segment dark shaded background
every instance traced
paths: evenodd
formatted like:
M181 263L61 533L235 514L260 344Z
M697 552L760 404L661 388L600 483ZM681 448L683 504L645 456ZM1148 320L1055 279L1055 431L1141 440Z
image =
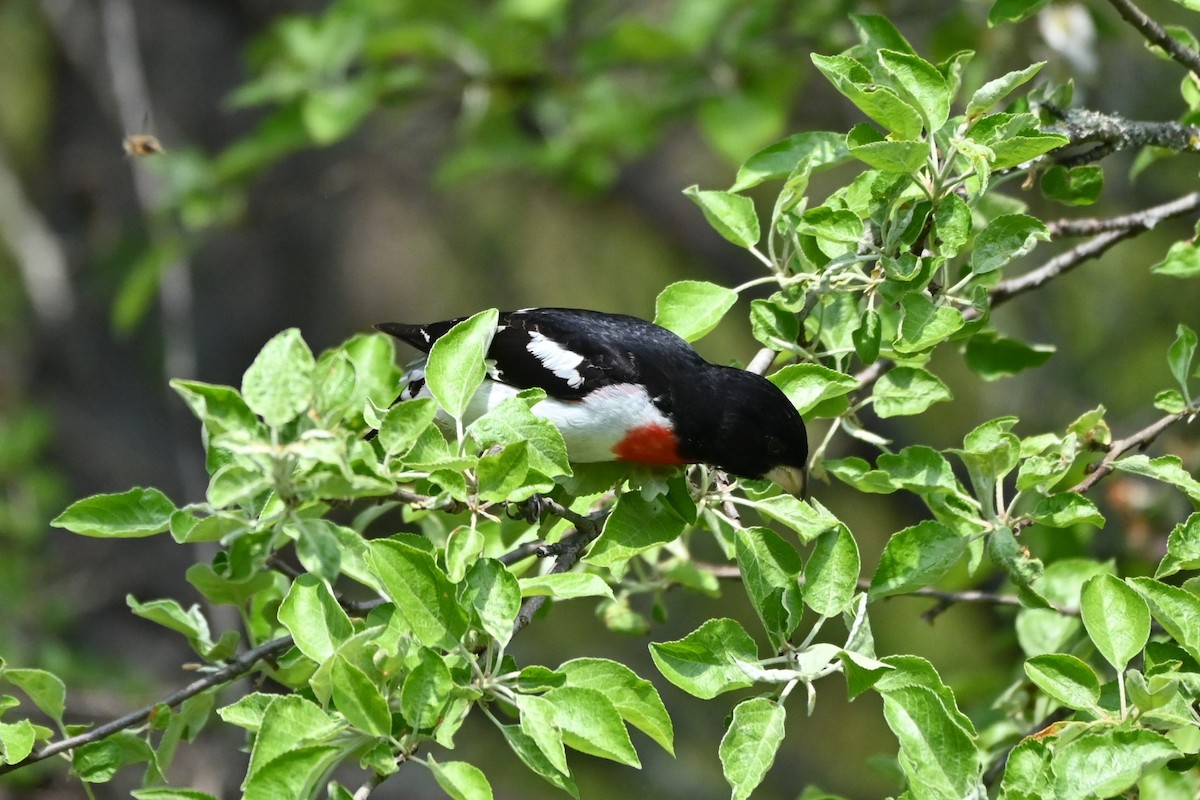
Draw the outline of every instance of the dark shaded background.
M612 173L597 179L568 170L488 167L456 180L444 167L475 135L464 131L461 97L451 88L375 113L353 135L328 147L302 149L254 176L237 220L188 238L188 252L169 263L163 289L136 323L118 331L112 309L153 235L161 173L122 152L122 137L150 126L169 151L217 152L254 130L264 111L232 108L224 101L251 74L246 47L282 15L321 12L327 3L278 0L1 0L0 10L0 376L0 652L10 664L50 668L68 680L70 720L112 717L187 681L188 652L179 638L129 614L123 597L198 599L181 576L203 554L159 538L104 543L49 530L46 524L72 497L156 485L180 503L202 499L205 482L198 427L165 385L174 376L235 385L261 345L280 329L296 325L317 352L383 320L425 321L496 306L568 305L653 316L654 295L671 280L698 278L734 285L758 274L756 262L714 234L681 190L692 183L715 189L730 184L737 164L704 126L706 96L686 97L646 124L639 144L608 153ZM1101 402L1118 430L1146 424L1153 392L1170 384L1164 353L1177 319L1200 323L1195 285L1150 276L1148 269L1191 222L1169 223L996 314L1004 332L1058 345L1059 353L1036 373L987 385L970 378L958 356L944 355L933 366L955 390L956 400L916 419L890 420L881 430L898 442L952 446L973 426L1001 413L1021 416L1021 434L1057 429ZM855 41L848 11L887 13L922 53L938 60L963 47L980 52L967 80L975 83L1044 58L1050 78L1076 77L1078 104L1139 119L1175 119L1181 70L1149 55L1106 4L1055 6L1047 14L1079 13L1096 27L1094 47L1076 32L1071 39L1093 68L1051 48L1035 23L988 29L986 2L754 2L732 6L769 7L778 24L760 43L777 70L788 70L786 126L768 140L799 130L846 130L860 118L809 66L808 52L837 52ZM656 678L643 639L608 633L584 603L562 604L513 643L518 661L554 664L575 656L614 656L656 682L676 723L678 756L672 760L635 732L645 769L639 773L573 754L582 794L702 798L726 794L715 753L733 697L702 704ZM810 781L853 797L876 797L895 789L886 770L862 771L867 756L896 750L873 697L847 705L839 679L821 684L814 716L792 702L787 740L759 797L792 797ZM929 626L918 619L929 603L898 598L872 614L880 652L915 651L932 659L971 710L1006 682L1015 644L988 608L954 607ZM1168 199L1195 186L1196 162L1180 159L1152 168L1134 185L1126 178L1131 155L1108 160L1105 199L1085 215L1119 213ZM835 487L818 487L817 495L848 522L861 544L868 570L888 533L917 520L921 509L894 499L873 506ZM499 798L558 796L515 762L489 725L465 728L459 753L487 771ZM232 797L244 767L234 732L183 749L173 773L178 783ZM719 600L680 593L668 599L669 620L651 633L656 641L679 638L709 616L752 617L736 587ZM81 797L58 767L26 771L0 784L0 797ZM713 360L747 359L754 350L743 303L700 348ZM674 3L590 3L577 38L632 16L663 17ZM425 769L405 768L376 792L377 797L441 797ZM149 108L122 100L109 49L131 56ZM1036 194L1011 187L1047 218L1081 212L1043 209ZM97 797L122 797L129 781L96 789ZM836 187L844 172L821 177L814 194ZM1180 16L1174 5L1146 2L1150 13ZM748 132L742 156L762 145Z

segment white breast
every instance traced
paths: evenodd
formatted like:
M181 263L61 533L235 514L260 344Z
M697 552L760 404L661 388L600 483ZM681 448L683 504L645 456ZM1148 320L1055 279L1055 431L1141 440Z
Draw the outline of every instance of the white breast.
M633 384L615 384L596 390L577 402L547 398L532 406L533 413L552 422L562 432L570 460L579 463L609 461L615 460L614 448L630 429L646 426L669 427L669 421L653 403L644 388ZM509 385L486 379L470 401L464 415L464 425L468 425L501 402L517 395L519 390ZM455 429L453 419L440 408L434 421L451 436ZM401 395L404 399L432 396L422 380L419 391L413 394L407 386ZM415 380L415 370L408 375Z

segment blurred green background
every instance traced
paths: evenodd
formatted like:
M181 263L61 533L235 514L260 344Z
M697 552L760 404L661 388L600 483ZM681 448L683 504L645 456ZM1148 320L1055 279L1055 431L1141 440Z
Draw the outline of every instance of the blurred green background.
M68 679L71 721L105 720L187 681L187 648L171 634L127 613L124 595L198 600L181 577L189 563L208 556L157 538L106 543L49 531L47 523L72 497L155 484L180 504L201 498L205 482L198 428L165 383L174 376L235 385L261 345L280 329L296 325L316 351L384 320L429 321L489 307L578 306L652 316L655 293L672 280L694 278L736 285L759 274L757 262L713 233L681 189L727 187L742 159L778 138L802 130L847 130L861 119L812 69L808 54L838 52L856 41L849 13L883 13L933 62L966 48L978 52L964 79L968 90L1011 69L1046 59L1042 79L1075 81L1076 104L1145 121L1178 117L1180 68L1153 57L1106 3L1057 3L1018 26L987 27L988 3L737 0L507 0L500 2L373 0L1 0L0 28L0 654L12 665L47 667ZM1001 414L1017 414L1022 435L1061 428L1088 408L1104 403L1118 436L1153 419L1152 394L1170 383L1164 354L1178 320L1200 325L1197 288L1147 271L1193 221L1172 221L995 314L1001 331L1059 347L1045 368L996 383L980 384L953 354L934 362L957 398L921 417L889 420L881 432L898 442L952 446L974 425ZM584 797L707 798L726 794L715 753L732 699L701 703L657 679L645 644L680 637L711 616L753 617L737 590L715 599L677 590L665 599L666 620L644 637L613 634L581 603L562 604L513 643L519 661L553 664L575 656L617 657L657 683L677 726L677 758L646 747L641 773L580 756L573 762ZM876 798L896 789L886 762L896 749L873 696L848 705L837 681L826 681L811 718L793 712L779 760L756 797L793 798L810 782L849 797ZM906 647L931 659L976 717L1005 682L1016 644L991 608L956 606L929 624L919 618L931 603L897 598L872 615L881 655ZM1182 158L1153 164L1132 183L1130 152L1106 160L1106 192L1093 209L1048 208L1035 191L1010 190L1043 217L1110 215L1165 201L1196 186L1196 163ZM920 518L920 507L818 485L816 494L851 526L869 568L889 533ZM179 784L233 797L243 757L232 733L185 749L174 768ZM513 760L491 729L480 724L462 756L484 768L501 798L558 796ZM59 767L43 765L0 782L0 798L81 797ZM753 353L745 302L699 348L714 361L746 361ZM375 793L379 797L442 797L425 770L403 770ZM1141 521L1147 511L1127 480L1107 481L1108 502ZM156 135L168 152L144 159L125 155L122 140L139 132ZM1146 10L1165 21L1190 21L1181 7L1147 0ZM823 173L811 191L820 197L852 172ZM97 787L96 797L125 797L128 781ZM872 753L886 757L876 772L860 769ZM1166 532L1155 529L1145 542L1148 555ZM830 455L858 453L840 440Z

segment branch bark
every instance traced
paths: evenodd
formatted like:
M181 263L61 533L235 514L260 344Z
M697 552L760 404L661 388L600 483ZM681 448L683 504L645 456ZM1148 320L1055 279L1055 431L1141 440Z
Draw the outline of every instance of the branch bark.
M1174 60L1200 78L1200 53L1185 45L1168 34L1157 21L1150 17L1130 0L1107 0L1127 22L1140 32L1147 41L1161 48Z
M165 705L174 708L186 700L203 692L229 682L250 671L259 661L282 652L293 644L291 636L284 636L267 642L247 651L217 670L156 702L100 725L84 733L54 742L33 753L20 762L0 766L0 776L53 756L93 742L99 741L116 732L146 722L155 710Z

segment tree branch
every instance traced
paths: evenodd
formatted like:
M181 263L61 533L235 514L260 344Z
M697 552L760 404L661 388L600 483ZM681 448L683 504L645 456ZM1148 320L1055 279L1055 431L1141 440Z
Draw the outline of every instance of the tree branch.
M1076 108L1058 112L1064 132L1073 144L1097 144L1093 148L1080 152L1065 152L1055 158L1055 162L1070 167L1092 163L1114 152L1133 147L1154 146L1178 152L1200 152L1200 127L1176 122L1149 122L1131 121L1115 114L1107 114L1093 110Z
M1062 219L1048 223L1047 228L1052 238L1071 236L1094 236L1101 233L1131 229L1141 232L1153 229L1161 221L1182 215L1200 208L1200 192L1193 192L1169 202L1128 214L1107 218Z
M1169 414L1129 436L1111 443L1107 452L1100 462L1091 466L1089 475L1067 491L1083 494L1090 490L1094 485L1113 471L1113 463L1125 453L1134 449L1142 450L1149 446L1163 431L1186 417L1196 414L1196 409L1192 408L1173 414Z
M548 574L559 574L567 572L577 563L584 550L601 532L600 526L593 523L587 529L579 528L574 533L564 537L558 544L558 556L554 565ZM537 612L545 603L548 597L544 595L529 597L522 605L514 623L514 634L527 626Z
M190 698L203 692L231 681L250 671L260 660L273 656L293 645L292 637L284 636L267 642L247 651L217 670L154 703L98 726L84 733L54 742L31 754L21 761L12 764L0 765L0 776L83 745L102 740L112 734L146 721L154 711L164 705L173 708Z
M1161 48L1174 60L1200 78L1200 54L1168 34L1157 21L1150 17L1130 0L1107 0L1121 16L1136 29L1151 43Z
M1038 288L1055 278L1073 269L1088 260L1098 257L1118 242L1140 231L1130 228L1106 232L1050 259L1041 266L1022 275L1002 281L994 287L990 293L991 307L999 305L1022 293ZM970 320L979 315L972 309L965 315Z

